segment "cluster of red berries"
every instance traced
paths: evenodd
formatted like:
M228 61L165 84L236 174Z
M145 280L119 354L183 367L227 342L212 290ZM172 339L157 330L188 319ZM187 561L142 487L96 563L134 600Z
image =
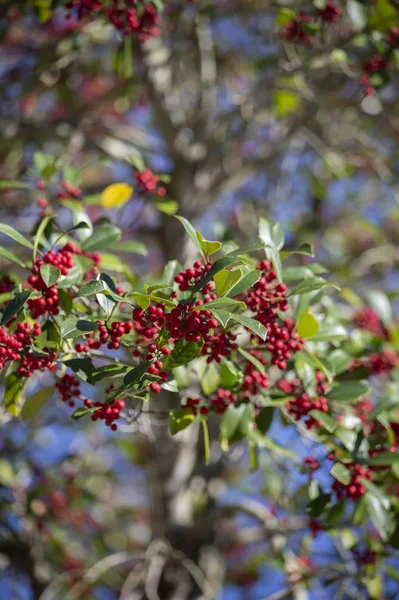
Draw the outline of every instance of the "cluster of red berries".
M10 361L19 361L20 357L19 351L23 348L23 344L17 339L12 335L8 334L1 326L0 328L0 369L3 369L6 363Z
M57 199L65 199L82 200L82 194L81 189L77 187L72 185L66 181L61 182L61 187L57 195Z
M159 302L151 305L145 310L137 307L133 310L133 325L136 333L143 337L144 340L149 340L156 336L164 324L165 316L165 306ZM141 340L137 340L138 345Z
M33 289L42 293L41 297L28 300L28 305L31 315L35 319L42 315L50 313L50 314L57 315L59 311L58 306L58 291L55 284L53 286L47 287L40 274L40 267L46 264L50 264L56 267L60 270L61 275L67 275L69 271L74 265L71 251L66 247L57 252L51 250L44 255L43 258L35 261L32 268L32 274L28 277L28 282Z
M380 353L374 353L370 355L367 361L366 366L372 374L380 375L381 374L390 373L392 369L399 365L399 354L392 350L385 350Z
M356 463L350 465L346 465L351 475L351 479L349 483L345 484L335 479L332 485L332 489L336 494L338 500L341 500L345 498L354 500L358 499L366 493L366 489L362 483L361 479L371 480L372 474L371 469ZM334 459L330 454L329 458Z
M307 456L304 460L304 464L306 468L310 470L310 474L311 474L320 468L320 464L319 463L315 458L311 456Z
M298 43L311 44L314 40L314 36L309 34L309 27L313 22L312 18L301 10L292 21L286 24L280 33L281 37L292 43Z
M117 424L114 422L119 419L121 411L125 408L125 404L123 400L113 400L109 402L102 402L98 401L94 402L90 399L86 399L83 404L88 408L94 408L94 412L91 416L91 421L103 420L106 425L110 427L112 431L117 431ZM111 390L108 388L107 392Z
M322 21L327 22L338 22L342 18L343 14L343 10L335 4L329 0L326 3L325 7L319 10L319 16Z
M291 415L298 421L303 417L307 417L304 422L307 428L310 430L316 427L321 427L322 423L310 415L308 414L313 410L317 410L328 414L328 406L326 398L322 396L318 396L312 399L307 393L302 393L300 396L290 401L287 406L288 412Z
M235 399L232 392L223 388L219 388L216 392L216 394L211 400L211 407L216 410L217 414L223 414L227 409L229 405L235 403Z
M208 415L211 408L212 410L219 414L223 414L230 404L234 404L235 400L232 391L220 388L216 392L215 396L211 398L209 406L200 405L201 401L200 398L193 398L189 397L185 399L184 403L181 404L182 408L191 408L194 415L200 414L203 415Z
M141 2L139 6L137 0L124 0L124 7L120 7L120 0L113 0L113 6L106 8L103 2L99 0L70 0L66 6L69 11L76 9L78 20L87 16L91 16L95 13L105 9L105 13L113 26L125 36L130 35L134 33L138 35L138 39L143 42L153 36L157 36L160 32L159 28L160 20L156 7L152 2ZM68 13L67 17L71 18L71 13Z
M308 44L313 43L315 39L313 35L317 28L317 20L319 19L326 23L336 23L343 17L343 10L332 1L328 0L324 8L320 8L316 16L312 16L302 11L298 12L293 20L286 24L280 34L285 39L290 42Z
M165 346L162 346L159 350L155 344L150 344L147 349L146 360L151 363L146 370L147 373L152 376L159 377L161 381L165 382L168 378L168 374L162 370L163 366L163 362L161 359L169 354L170 350ZM149 385L150 391L154 393L159 393L161 390L161 385L156 381L152 381Z
M363 329L372 333L376 337L382 338L386 338L388 333L386 329L383 325L379 316L373 309L369 307L365 307L357 311L354 319L354 323L357 328Z
M294 417L297 421L306 416L305 424L308 429L312 429L317 426L322 426L322 423L313 418L309 413L313 410L318 410L324 413L328 413L328 406L326 398L321 395L311 398L308 394L304 392L303 385L299 379L295 379L290 381L284 380L277 382L277 387L286 394L297 396L289 401L287 405L288 413ZM316 394L324 394L328 387L324 382L324 376L319 371L316 375Z
M172 309L171 313L165 315L165 325L169 332L170 337L176 340L184 339L189 342L192 341L199 342L203 339L208 341L209 331L217 328L218 323L209 310L195 310L193 304L187 305L180 303L176 308ZM195 306L203 306L203 300L197 300Z
M0 278L0 294L6 293L10 291L11 291L12 287L13 287L14 283L9 277L10 276L5 275Z
M158 176L153 173L150 169L146 169L143 171L135 174L135 178L138 185L138 191L146 193L156 193L158 196L163 197L166 195L166 191L165 187L159 184L159 180Z
M175 276L174 280L179 286L179 291L187 291L191 287L193 287L199 283L199 282L210 269L211 268L211 264L202 265L198 260L193 265L193 267L189 268L184 271L182 271ZM211 292L213 285L209 283L203 287L201 291L204 296Z
M264 325L268 333L266 350L272 355L271 364L276 366L281 370L287 369L287 362L291 357L292 353L299 351L302 347L304 342L294 330L296 325L292 319L281 320L279 316L279 311L284 312L288 310L288 302L286 296L287 286L283 283L278 283L276 273L272 268L272 262L265 260L258 264L257 268L262 271L262 276L259 280L251 289L248 293L245 302L248 308L255 313L254 318Z
M207 355L207 362L210 363L214 361L220 364L222 357L230 356L233 350L237 349L237 345L235 342L237 336L230 332L226 331L225 332L215 333L211 336L207 336L201 351L201 355Z
M244 370L244 377L242 387L242 389L252 395L256 395L260 389L267 389L269 384L268 378L266 374L259 371L256 367L252 362L248 361ZM250 354L257 358L257 359L262 365L266 365L266 359L261 356L261 351L254 350L250 350Z
M70 407L76 406L73 399L79 396L81 392L80 387L80 383L78 379L72 375L67 373L56 383L56 387L61 397L61 399L64 403L68 403Z
M56 352L51 351L50 352L48 348L42 349L48 354L38 356L33 353L27 353L21 361L19 366L17 370L20 375L24 377L31 377L33 373L38 370L43 371L47 370L51 371L55 371L57 367L54 361L56 360L57 356Z

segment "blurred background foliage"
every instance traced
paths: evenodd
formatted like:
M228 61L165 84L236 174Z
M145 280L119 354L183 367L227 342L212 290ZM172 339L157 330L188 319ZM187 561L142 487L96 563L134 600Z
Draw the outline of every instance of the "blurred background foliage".
M356 60L364 61L370 54L367 40L353 34L360 21L379 11L381 31L397 23L396 3L379 0L371 4L347 0L345 19L307 47L293 46L279 35L287 10L312 8L312 4L257 0L171 1L166 4L161 35L144 43L122 41L111 25L95 18L81 23L66 19L62 6L43 24L38 17L46 2L0 1L1 56L0 61L0 178L25 182L26 188L1 189L0 218L22 231L30 230L38 215L35 165L32 157L37 150L55 156L56 164L80 170L82 193L94 202L88 209L93 218L102 214L95 197L111 182L135 184L132 164L141 159L156 172L166 174L167 198L178 203L180 214L194 221L204 235L253 243L259 215L282 221L290 246L314 242L318 261L326 265L345 288L349 285L362 296L369 288L384 289L395 303L398 287L398 79L394 74L382 91L369 97L363 94ZM239 444L223 457L215 447L211 466L204 468L200 442L192 431L172 443L162 419L142 419L128 430L109 436L96 424L70 423L62 407L57 407L27 427L2 414L0 478L0 596L6 599L104 599L157 600L154 581L168 563L162 598L212 598L223 582L218 598L252 600L287 597L324 599L328 594L314 575L315 566L333 581L350 581L336 598L381 598L381 580L371 565L362 592L356 583L360 533L343 527L313 539L304 510L303 476L263 455L260 472L248 475L248 457ZM193 249L186 246L179 223L136 195L122 208L107 215L123 224L126 239L142 242L129 268L136 274L160 272L168 259L189 260ZM300 453L314 447L289 428L283 434ZM369 530L361 533L364 546L381 552L381 542ZM394 566L383 597L397 598ZM302 585L286 586L294 581L298 572Z

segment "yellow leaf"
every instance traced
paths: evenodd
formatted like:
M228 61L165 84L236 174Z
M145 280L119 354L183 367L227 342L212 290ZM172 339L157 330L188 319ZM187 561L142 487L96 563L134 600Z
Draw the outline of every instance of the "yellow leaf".
M300 337L305 339L313 337L318 332L319 328L319 324L316 318L307 311L306 311L302 316L297 323L297 332Z
M109 186L102 192L101 197L101 203L103 207L108 209L113 208L124 205L130 198L133 192L133 188L129 185L124 183L119 183L117 184L113 184Z

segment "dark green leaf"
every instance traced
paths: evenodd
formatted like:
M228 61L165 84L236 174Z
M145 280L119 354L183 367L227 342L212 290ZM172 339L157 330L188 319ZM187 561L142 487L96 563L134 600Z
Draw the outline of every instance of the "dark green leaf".
M318 496L309 502L306 507L306 513L312 518L316 518L322 515L326 510L330 502L331 498L331 494L322 493Z
M327 394L327 398L331 400L346 401L344 400L352 401L357 399L367 394L370 388L368 384L354 381L352 381L345 383L338 386L333 389Z
M267 433L272 423L274 414L274 407L266 407L261 409L258 415L255 420L258 430L263 434Z
M320 290L328 286L331 286L339 290L339 286L333 283L331 283L320 278L310 278L312 279L307 279L297 284L289 294L291 296L303 294L311 292L316 290Z
M338 481L344 485L349 485L349 484L351 480L351 476L350 472L347 467L346 467L341 463L336 462L333 466L330 471L330 474Z
M124 378L123 382L125 386L129 386L138 383L144 376L149 365L149 362L144 362L127 372Z
M40 268L40 274L44 282L48 288L52 287L56 283L60 277L61 273L60 269L51 264L45 263Z
M110 364L94 369L91 374L89 383L96 383L106 378L126 373L127 367L122 365L114 364Z
M72 300L72 299L68 293L64 290L63 289L59 289L58 291L59 303L60 308L68 315L71 313L73 305Z
M1 319L0 326L4 325L22 309L34 291L30 290L26 290L16 295L16 296L10 301L5 310Z
M71 369L81 380L85 381L89 381L95 368L93 364L90 359L82 358L74 358L76 359L71 359L65 362L65 365Z
M195 293L199 291L212 279L215 274L223 269L238 263L241 262L239 258L229 256L225 256L215 261L212 266L206 274L202 278L193 289L191 293Z
M203 254L202 247L200 242L197 237L195 229L193 227L189 221L183 217L179 216L180 215L175 215L175 218L179 220L179 221L183 226L187 234L194 244L198 250L201 255Z
M236 439L236 438L240 439L245 436L252 421L253 417L253 412L250 404L242 404L238 406L229 405L222 418L220 426L220 430L222 437L228 440Z
M77 409L76 409L72 415L71 416L72 419L77 420L89 414L90 414L94 413L96 409L92 408L81 407Z
M251 287L260 279L261 273L259 269L255 269L245 274L228 292L226 296L233 298L246 290Z
M241 314L231 313L231 319L239 323L256 334L263 340L265 341L267 337L267 331L265 327L258 321L252 318L245 316Z
M324 428L331 433L336 429L337 425L333 418L327 414L322 412L323 411L315 410L311 410L309 414L315 419L320 422L321 422Z
M177 409L169 413L169 428L172 436L188 427L194 420L194 416L191 409L186 409Z
M24 381L17 373L13 372L6 376L5 385L4 402L6 410L14 416L18 416L19 410L18 406L21 396L24 385Z
M82 250L86 252L89 251L99 250L103 250L109 247L119 240L121 236L121 230L117 227L111 224L104 224L97 228L90 237L86 239L82 245Z
M166 358L164 362L163 368L165 371L169 371L175 368L186 364L191 362L201 354L201 350L204 342L194 342L192 341L188 342L182 338L176 345L172 351Z

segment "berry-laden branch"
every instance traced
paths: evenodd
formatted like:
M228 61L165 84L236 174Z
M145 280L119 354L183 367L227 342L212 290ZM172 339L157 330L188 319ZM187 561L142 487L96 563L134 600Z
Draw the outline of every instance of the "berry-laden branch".
M173 260L158 277L139 282L119 255L127 251L138 251L135 242L122 240L123 231L106 217L108 209L129 202L133 190L125 184L113 184L99 198L105 213L97 222L92 223L81 191L67 200L51 181L38 185L40 195L46 190L47 207L29 237L2 223L0 226L6 244L2 256L24 268L22 277L5 273L0 280L0 358L6 410L23 419L34 418L51 398L73 408L72 417L101 421L114 432L122 418L131 423L144 414L158 414L155 401L149 410L141 410L144 403L164 390L175 393L181 407L169 411L170 429L173 436L195 422L201 423L205 437L206 462L212 461L212 445L208 437L207 420L218 423L222 450L244 439L251 449L251 467L256 469L258 449L264 448L280 460L292 460L309 478L308 518L315 533L324 527L319 518L344 510L344 501L355 501L365 508L383 539L395 544L398 477L399 420L397 410L399 399L395 385L399 364L397 328L387 299L382 292L371 293L368 306L353 293L342 296L352 303L341 322L339 310L331 310L339 287L324 277L325 269L313 259L312 248L306 244L291 252L284 251L284 234L279 224L260 219L258 239L246 248L205 239L185 218L177 217L198 252L198 260L184 270ZM323 445L323 457L310 455L298 466L298 457L276 439L275 430L289 425ZM137 194L160 194L157 176L149 178L145 187L140 176ZM56 211L60 205L68 208L71 222L60 232ZM331 477L327 489L322 475L327 465ZM40 388L32 395L29 380L34 377ZM10 242L18 245L18 258Z

